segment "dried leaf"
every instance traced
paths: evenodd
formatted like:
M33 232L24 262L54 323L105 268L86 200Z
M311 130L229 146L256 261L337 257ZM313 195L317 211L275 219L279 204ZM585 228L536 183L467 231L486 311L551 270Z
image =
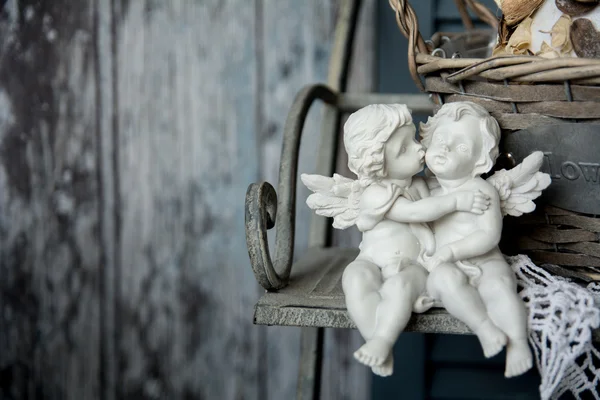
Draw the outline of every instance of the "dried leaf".
M544 41L541 46L541 49L534 55L550 59L557 58L561 57L559 56L561 55L546 42Z
M572 46L570 36L571 17L563 14L554 25L551 32L551 43L552 47L562 54L568 53L572 50Z
M531 43L531 32L532 18L528 17L520 23L509 39L506 48L507 53L517 55L528 54Z
M504 55L508 54L504 45L499 44L493 49L492 56Z

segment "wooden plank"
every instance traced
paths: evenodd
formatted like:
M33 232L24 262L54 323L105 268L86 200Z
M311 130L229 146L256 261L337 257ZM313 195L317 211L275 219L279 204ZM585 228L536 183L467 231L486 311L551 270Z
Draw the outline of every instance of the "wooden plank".
M324 336L324 328L303 328L302 331L300 346L300 353L301 355L299 369L296 400L313 400L318 397L321 389L321 380L322 352Z
M321 388L320 394L322 399L333 399L337 398L352 399L365 399L370 397L371 387L371 370L355 360L353 354L364 342L359 332L353 329L325 329L324 335L323 358ZM375 78L376 58L375 51L377 43L375 29L376 25L376 0L362 0L360 9L346 88L348 94L373 92L375 87ZM357 248L362 236L354 226L354 229L338 230L333 228L332 245L338 247L342 242L345 247ZM336 172L348 176L353 176L347 166L347 156L343 144L342 128L338 131L338 151L336 159ZM331 219L326 221L330 227Z
M101 206L99 232L102 249L100 270L101 274L100 292L102 299L100 306L102 325L101 323L100 372L101 390L99 397L105 400L114 400L117 395L118 369L118 348L119 324L116 306L118 299L118 287L120 267L118 261L120 257L119 236L119 197L118 174L116 161L118 132L114 125L116 118L115 107L118 103L115 93L116 86L113 27L113 18L120 14L120 9L116 8L117 2L101 2L95 1L96 22L96 78L98 87L96 99L98 103L97 128L99 179L99 191Z
M519 103L517 107L519 113L526 114L540 114L552 117L561 118L596 119L600 118L600 109L597 102L591 101L570 102L562 101L545 101L541 102ZM493 113L508 113L512 112L512 105L508 103L466 95L453 95L446 96L445 102L470 101L482 105L489 111Z
M313 1L301 2L290 0L263 0L261 14L262 31L259 37L263 60L259 78L260 85L259 92L260 133L259 152L261 179L276 183L278 178L283 127L290 106L297 92L306 84L327 81L335 29L335 23L340 7L340 1L317 2ZM264 330L265 344L263 351L269 362L264 366L268 377L264 384L268 398L293 398L296 392L300 353L300 329L273 326ZM299 172L314 172L317 165L321 117L324 109L320 103L311 109L305 124L300 150ZM306 205L306 199L310 193L300 182L297 187L295 245L294 252L298 256L304 253L309 245L309 222L313 213ZM346 371L344 366L336 364L336 368Z
M250 316L257 297L257 287L248 259L244 237L243 200L248 183L258 180L257 104L256 87L257 81L256 2L210 1L203 2L181 1L137 2L118 2L123 7L115 31L118 86L118 172L121 212L119 306L120 313L119 398L155 398L252 399L263 398L261 367L266 361L261 353L260 330L253 327Z
M333 399L337 398L352 399L368 399L370 394L372 374L371 369L358 362L353 356L355 351L365 343L357 329L325 329L324 355L322 368L321 395L321 399Z
M600 230L600 219L578 215L567 215L563 216L553 216L549 218L552 224L569 226L571 227L575 227L598 233Z
M571 121L559 118L555 118L537 114L523 114L499 113L491 112L492 116L497 119L501 127L506 130L515 130L526 129L530 127L542 125L548 125L563 124ZM589 119L587 120L580 120L579 123L600 123L600 119Z
M600 258L585 256L578 254L573 254L542 251L531 251L530 254L532 260L538 264L547 263L557 264L566 267L600 267Z
M0 299L3 311L0 315L0 368L2 379L0 398L99 399L101 394L102 325L100 286L102 279L102 251L98 238L101 197L98 181L99 165L98 121L99 113L96 49L95 13L93 1L85 0L75 2L58 0L50 2L4 1L0 6L0 129Z
M554 275L559 276L570 278L580 279L584 282L591 282L595 280L588 275L593 271L587 267L586 269L580 268L576 268L572 267L566 268L553 264L544 264L543 268L549 272Z
M582 242L577 243L571 243L558 246L562 251L562 249L580 253L593 256L600 258L600 243Z
M490 111L490 113L498 122L501 127L504 131L511 131L525 129L535 126L546 125L554 125L567 123L573 121L568 119L549 117L545 115L535 114L517 114L511 113ZM595 124L600 123L600 119L584 119L577 121L580 123L591 123ZM434 106L434 113L439 110L439 106ZM475 98L470 98L465 100L477 102Z
M439 77L427 77L425 85L427 91L454 94L468 94L498 101L511 102L562 101L567 101L567 99L564 85L528 85L524 84L518 85L513 84L506 86L499 83L494 83L474 81L463 81L463 88L461 89L460 85L448 82ZM600 87L581 86L577 85L570 85L573 101L595 101L600 95Z
M553 227L550 226L546 227L539 227L530 233L530 235L533 239L550 243L569 243L589 241L593 241L597 239L597 235L591 232L579 229L568 229L560 230Z
M356 329L354 324L347 314L346 310L327 308L307 308L303 306L296 307L292 306L280 307L260 302L255 307L255 324L306 327L318 327L333 328ZM446 311L437 309L423 314L413 314L404 332L463 334L471 334L470 330L461 322L451 316Z
M553 250L555 245L542 241L536 240L527 236L523 236L518 238L516 243L519 249L526 250Z
M577 214L571 211L552 206L546 204L543 208L543 212L549 216L558 216L573 215L577 215Z
M429 115L433 113L434 104L426 94L388 94L366 93L348 93L340 96L338 106L344 111L353 112L370 104L378 103L387 104L399 103L407 105L411 110L413 114L424 114Z

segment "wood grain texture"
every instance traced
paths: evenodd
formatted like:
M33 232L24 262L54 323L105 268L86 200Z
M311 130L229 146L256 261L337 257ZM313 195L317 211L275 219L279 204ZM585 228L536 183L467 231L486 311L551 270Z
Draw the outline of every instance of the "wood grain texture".
M101 249L98 239L100 201L98 181L98 157L97 126L98 110L95 53L94 2L86 0L74 2L57 0L51 2L25 0L0 3L0 181L0 300L3 309L0 315L0 398L15 399L39 398L50 399L100 399L101 351L99 292Z
M118 119L118 172L120 183L121 240L119 302L119 399L245 398L259 398L259 330L252 327L252 306L257 298L257 287L245 252L243 200L247 183L257 180L258 144L256 134L256 10L253 1L175 1L121 1L120 22L116 28Z
M546 101L540 102L519 103L517 107L519 112L523 114L538 114L558 118L567 118L596 119L600 118L600 109L597 102L591 101L568 102L564 101ZM453 94L445 97L445 102L470 101L482 105L489 111L493 113L508 113L512 112L512 105L508 103L466 95Z
M563 267L600 267L600 258L590 257L586 255L563 253L544 251L532 251L530 255L533 261L539 264L546 263L557 264Z
M269 182L277 184L284 123L294 97L306 84L326 81L339 0L320 1L262 0L258 16L260 25L258 38L262 63L259 78L259 143L260 177ZM264 368L267 377L265 382L266 396L271 399L294 398L297 385L300 355L300 329L273 326L261 329L264 340L262 351L266 356ZM299 173L315 171L322 107L318 104L311 108L305 124L300 148ZM309 234L309 223L312 212L306 205L306 199L310 192L304 185L298 183L296 201L296 220L294 253L296 258L304 254L308 246Z
M567 92L564 85L528 85L524 84L518 85L503 85L499 83L495 83L472 81L466 80L462 82L462 87L458 84L452 83L445 81L440 77L427 77L425 85L427 91L432 92L461 94L468 93L468 94L498 101L513 102L562 101L568 101ZM571 85L570 88L573 101L588 101L597 99L600 94L600 87Z
M302 2L265 0L243 3L232 1L81 0L77 1L8 0L0 3L0 296L3 311L0 320L0 398L97 399L162 399L215 398L274 399L294 397L298 372L299 328L252 326L252 311L260 293L248 261L244 237L243 198L248 184L262 179L276 183L283 122L295 94L306 84L325 80L335 20L340 0ZM340 348L338 355L330 359L325 375L332 385L344 379L349 388L336 394L348 398L364 398L370 387L358 363L347 364L349 352ZM301 151L300 171L314 169L320 113L318 107L311 113ZM309 211L305 204L305 189L298 193L297 255L307 249ZM371 72L372 54L365 46L355 69L364 81ZM358 334L344 331L333 347ZM371 25L361 35L371 35Z
M364 342L359 332L354 329L327 329L325 333L323 371L323 378L321 388L321 399L366 399L371 397L371 370L354 360L353 354ZM375 90L376 46L375 30L376 22L376 9L377 5L375 0L363 0L361 6L356 34L349 71L347 92L351 93L356 92L362 93L371 92ZM344 231L334 230L332 240L334 246L350 248L357 248L362 236L355 226ZM340 128L338 143L338 152L336 162L336 172L348 177L354 177L353 173L347 167L348 159L343 144L343 134Z

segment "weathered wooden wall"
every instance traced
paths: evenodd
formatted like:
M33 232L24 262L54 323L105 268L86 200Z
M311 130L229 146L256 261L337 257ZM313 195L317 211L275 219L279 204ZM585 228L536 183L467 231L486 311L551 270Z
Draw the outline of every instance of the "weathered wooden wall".
M243 199L248 183L263 179L276 183L283 121L294 95L304 84L325 80L336 14L340 0L263 0L245 1L223 0L3 0L0 9L0 399L276 399L294 397L299 343L299 329L252 326L252 307L260 293L249 265L243 231ZM349 349L357 346L356 333L332 331L326 359L326 398L365 398L368 392L367 373L349 361ZM371 89L373 0L368 0L363 11L359 56L354 68L354 89ZM313 111L302 146L301 170L312 170L315 159L319 111ZM298 253L307 246L309 210L304 206L305 190L299 192Z

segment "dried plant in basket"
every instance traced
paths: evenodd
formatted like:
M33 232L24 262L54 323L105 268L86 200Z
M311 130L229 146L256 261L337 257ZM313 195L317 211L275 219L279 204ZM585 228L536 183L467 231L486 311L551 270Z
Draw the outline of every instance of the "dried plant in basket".
M495 0L498 6L503 11L504 19L509 26L512 26L520 22L534 13L542 4L545 0Z

